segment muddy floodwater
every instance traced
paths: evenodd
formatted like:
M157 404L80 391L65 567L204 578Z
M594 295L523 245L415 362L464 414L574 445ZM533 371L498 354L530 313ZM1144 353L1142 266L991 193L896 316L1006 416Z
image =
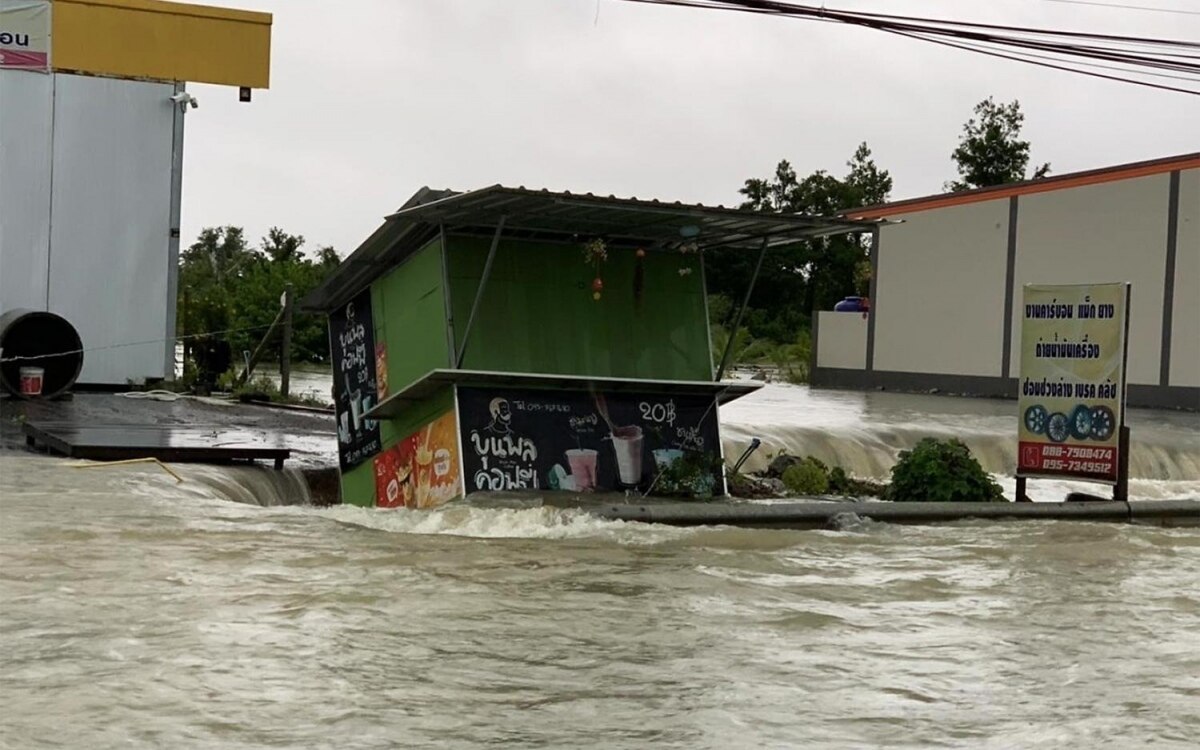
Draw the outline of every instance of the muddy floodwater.
M930 747L1059 748L1195 747L1200 740L1200 530L1057 522L902 527L852 521L837 530L784 532L717 528L683 529L605 522L568 510L457 505L433 512L308 507L296 474L196 466L177 467L183 482L152 465L80 469L69 461L0 452L0 748L792 748ZM776 386L724 411L729 452L754 435L773 446L844 458L864 474L884 474L892 456L922 433L960 432L995 473L1003 475L1015 429L1014 404L878 394L824 394ZM1150 500L1200 496L1200 419L1192 415L1135 412L1135 496ZM1046 483L1047 500L1070 486Z

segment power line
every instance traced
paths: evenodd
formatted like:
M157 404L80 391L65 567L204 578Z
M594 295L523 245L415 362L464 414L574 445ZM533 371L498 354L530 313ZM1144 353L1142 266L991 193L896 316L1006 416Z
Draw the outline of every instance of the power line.
M1053 2L1065 4L1082 5L1116 9L1124 9L1142 11L1196 16L1200 16L1200 11L1192 11L1180 9L1124 4L1103 2L1099 2L1094 0L1044 0L1047 2Z
M1080 68L1040 61L1019 56L953 42L941 39L926 39L910 33L899 31L888 31L897 35L994 57L1035 65L1042 67L1113 81L1148 87L1173 92L1200 95L1200 90L1187 89L1101 73Z
M1191 95L1200 95L1200 90L1156 83L1148 78L1171 78L1200 84L1200 42L1183 40L998 24L843 10L780 0L625 0L629 2L762 14L792 19L853 25L978 54L1129 84ZM1110 70L1120 75L1101 73L1097 70Z
M1030 52L1014 53L1012 59L1022 62L1030 62L1037 60L1055 62L1059 59L1049 55L1043 55ZM1149 76L1157 78L1169 79L1200 83L1200 77L1189 75L1176 75L1169 73L1141 72L1140 75ZM1108 65L1100 63L1080 63L1086 68L1116 71L1129 73L1129 68L1116 65ZM981 52L997 50L993 47L983 43L976 45L964 45L968 50Z
M172 341L176 342L225 334L246 332L270 328L271 324L261 325L210 331L200 333L147 340L121 343L95 347L73 349L46 354L32 355L21 355L4 358L0 358L0 364L49 359L77 354L99 351L161 343Z

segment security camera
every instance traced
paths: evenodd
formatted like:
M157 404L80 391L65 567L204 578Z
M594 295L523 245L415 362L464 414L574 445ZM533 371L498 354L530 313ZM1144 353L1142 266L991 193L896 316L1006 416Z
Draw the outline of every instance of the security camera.
M193 110L199 107L198 100L193 96L186 92L177 92L169 97L170 101L179 105L181 109L189 105L190 105Z

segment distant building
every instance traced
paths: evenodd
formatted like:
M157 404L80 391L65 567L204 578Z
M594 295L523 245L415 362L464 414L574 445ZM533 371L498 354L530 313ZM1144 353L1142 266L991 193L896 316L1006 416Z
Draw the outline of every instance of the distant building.
M895 202L850 213L851 217L900 221L880 227L875 241L870 314L827 312L818 314L812 380L815 386L1015 396L1019 366L1021 294L1026 283L1132 282L1128 383L1130 405L1200 409L1200 152L1008 185Z
M242 87L241 96L268 85L272 17L268 14L152 0L0 0L0 313L16 309L48 311L63 317L78 330L85 353L80 382L115 385L170 376L173 372L184 123L195 102L185 91L185 80Z

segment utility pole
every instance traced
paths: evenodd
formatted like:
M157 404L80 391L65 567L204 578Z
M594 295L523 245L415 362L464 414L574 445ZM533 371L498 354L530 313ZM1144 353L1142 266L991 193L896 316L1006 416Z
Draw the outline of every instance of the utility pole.
M182 330L181 335L183 346L183 366L186 370L186 364L191 350L189 334L190 334L189 316L190 308L190 288L186 286L183 290L182 301Z
M286 283L283 298L283 326L280 359L280 391L282 398L287 399L289 395L290 381L290 369L293 317L293 291L291 283Z

